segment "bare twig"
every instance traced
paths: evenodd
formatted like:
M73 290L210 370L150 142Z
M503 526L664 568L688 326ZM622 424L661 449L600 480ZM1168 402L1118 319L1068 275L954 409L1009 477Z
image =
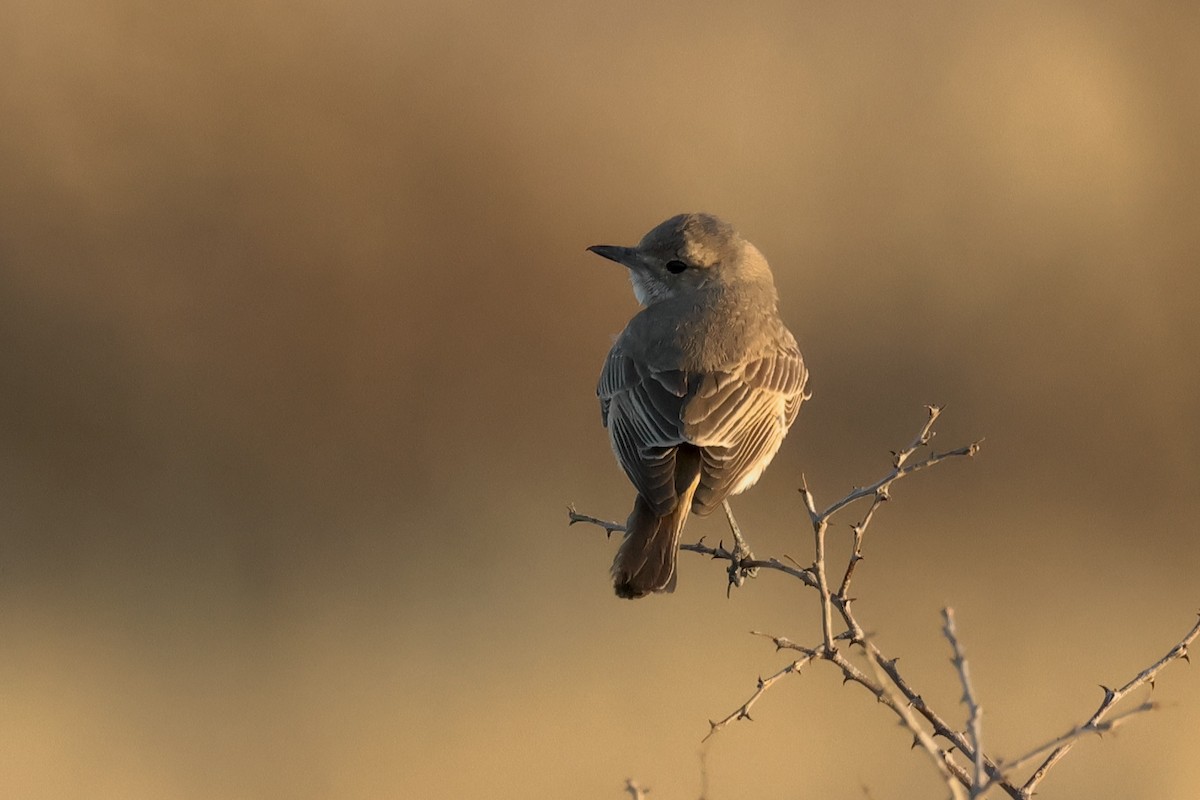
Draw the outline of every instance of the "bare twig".
M783 563L775 558L760 560L754 558L747 547L743 552L749 555L739 555L736 544L734 550L726 549L722 541L716 548L704 544L705 537L701 537L697 542L681 544L680 550L693 552L731 562L731 570L736 569L746 575L755 573L760 569L776 570L790 575L815 588L815 579L807 569ZM610 536L613 532L624 533L626 529L623 524L579 513L575 509L573 505L568 507L568 524L586 523L601 528Z
M948 741L971 761L975 761L975 750L968 738L948 724L905 679L897 668L897 658L887 659L871 640L863 643L868 654L888 676L915 711L927 720L933 728L935 735ZM1017 788L1005 783L997 765L984 755L984 767L990 777L1014 798L1019 794ZM964 783L969 786L971 778L967 777Z
M821 655L819 649L804 646L790 640L788 638L774 635L755 630L751 630L751 635L770 639L775 646L777 651L785 649L794 650L809 656Z
M699 800L708 800L709 786L709 778L707 762L708 748L707 744L704 744L699 751L701 790Z
M644 800L646 795L650 793L650 789L642 786L635 780L628 778L626 780L625 791L629 793L633 800Z
M934 436L933 426L942 411L941 407L929 405L926 423L906 448L893 452L893 469L891 473L873 484L855 490L833 504L820 515L827 518L856 500L871 496L873 500L862 520L852 525L853 539L852 553L841 582L836 597L846 598L856 566L863 558L862 549L864 536L878 508L890 498L890 488L893 483L909 474L932 466L945 459L962 456L971 457L977 453L982 443L982 439L960 448L942 453L934 453L923 461L910 465L906 464L917 450L929 444ZM814 508L810 513L810 518L815 512Z
M865 533L876 511L889 497L886 491L877 491L873 500L862 520L852 525L853 541L852 552L836 595L843 598L847 597L853 574L857 565L864 557L862 551Z
M816 587L820 596L820 602L823 642L826 653L834 650L834 636L832 628L832 602L826 572L826 554L825 550L828 515L818 514L815 509L813 496L804 479L800 490L809 513L814 535L814 563L810 570L816 579Z
M881 489L885 491L895 481L908 475L935 465L949 458L962 456L971 457L978 453L982 443L982 439L963 447L940 453L933 453L922 461L911 464L905 463L920 447L927 446L935 434L931 428L942 412L942 408L933 404L926 406L929 416L924 426L907 448L893 453L893 470L885 477L868 486L857 488L822 511L819 516L827 519L844 507L860 499L874 495ZM811 509L810 514L816 514L815 509Z
M578 513L573 504L568 506L568 525L573 525L581 522L597 526L603 528L608 536L615 532L623 533L627 530L625 525L620 523L605 520L595 517Z
M843 673L843 682L852 682L861 685L874 695L877 701L891 709L914 734L914 743L919 744L944 762L946 773L951 774L960 788L971 785L972 775L955 762L948 752L937 747L931 736L923 730L913 713L914 709L920 709L922 715L928 717L923 701L917 695L917 703L891 689L883 676L895 671L895 661L885 661L870 639L861 642L868 653L868 660L876 676L874 680L851 662L838 650L826 651L823 646L808 647L779 636L752 630L752 634L770 639L778 650L787 649L802 652L803 658L786 666L768 679L759 679L754 694L741 706L719 721L710 721L710 732L704 737L705 742L719 730L740 719L751 719L749 710L768 689L784 676L799 671L800 667L817 658L832 662ZM935 734L951 740L950 732L941 721L933 725ZM903 684L905 694L913 694L907 684ZM918 731L927 738L928 742L921 742ZM959 749L966 750L953 741L952 745Z
M954 762L950 754L938 746L932 737L917 720L908 704L896 697L894 692L889 686L881 667L874 658L867 658L875 677L877 686L877 699L887 704L898 716L902 724L914 736L914 745L919 745L929 756L932 762L941 775L954 800L966 800L967 795L963 785L968 779L959 765Z
M752 720L750 709L767 690L786 675L799 673L800 669L817 657L817 651L811 651L803 657L792 662L768 678L758 678L756 690L739 708L720 720L709 720L710 730L702 741L707 741L711 736L731 723L741 719Z
M837 594L846 598L855 567L863 559L862 550L863 538L877 509L890 498L889 489L892 483L902 477L901 471L910 457L921 447L927 446L935 434L933 426L942 411L942 407L928 405L928 420L907 447L893 453L893 473L869 487L854 490L846 497L831 506L824 514L828 516L857 499L873 493L873 500L862 520L852 526L854 538L852 554ZM938 460L957 455L974 455L981 443L976 442L964 448L938 455ZM911 472L933 464L924 464L913 467Z
M1161 658L1140 672L1123 686L1117 689L1103 687L1105 694L1101 704L1088 720L1078 727L1086 732L1093 730L1103 732L1098 729L1112 709L1120 700L1139 687L1147 684L1153 689L1156 676L1168 664L1178 659L1189 660L1188 649L1191 644L1200 634L1200 619L1188 633ZM1068 737L1055 747L1046 759L1029 778L1021 788L1022 799L1032 797L1037 787L1047 774L1078 741L1079 735Z
M1146 701L1141 704L1114 715L1099 723L1079 725L1059 736L1034 748L1020 757L1009 760L1002 760L999 764L1004 774L1010 774L1028 765L1050 750L1083 737L1088 734L1101 735L1114 729L1129 718L1157 708L1157 704L1151 701Z
M714 559L728 560L732 563L740 565L739 569L768 569L782 572L798 579L808 585L815 587L815 580L807 569L785 564L774 558L765 560L745 559L739 559L735 552L725 548L722 541L716 548L704 544L704 536L695 543L680 545L680 550L707 555Z
M954 609L947 607L942 610L944 622L943 632L950 644L953 655L952 661L958 673L963 690L962 701L968 710L967 731L973 751L973 759L974 771L970 789L971 798L981 797L988 782L985 768L981 737L981 722L982 710L978 704L970 677L969 666L962 649L958 636Z
M849 617L850 598L848 592L855 568L863 558L862 549L863 537L878 507L889 499L891 485L906 476L935 465L947 459L961 456L972 457L978 452L982 440L954 450L932 454L920 462L908 463L917 450L928 445L934 436L933 426L943 410L937 405L927 405L928 417L921 429L907 447L893 453L893 467L891 472L871 485L855 489L823 510L818 512L815 496L804 479L800 490L814 533L815 562L809 571L816 579L816 588L820 594L822 628L826 648L832 648L835 637L832 630L832 611L836 606L850 628L852 642L861 639L857 624ZM825 539L830 517L853 502L871 496L873 501L862 520L852 527L854 539L852 552L836 594L829 590L826 564Z

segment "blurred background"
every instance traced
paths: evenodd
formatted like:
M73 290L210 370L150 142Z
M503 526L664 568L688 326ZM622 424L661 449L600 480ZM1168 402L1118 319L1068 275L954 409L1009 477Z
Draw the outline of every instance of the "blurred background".
M1102 698L1182 638L1198 612L1200 396L1200 7L1184 3L821 3L277 2L186 4L9 0L0 14L0 795L13 798L620 798L626 776L651 786L655 800L701 796L700 738L787 660L749 629L819 641L815 594L778 575L765 575L726 598L722 566L684 553L678 592L630 604L613 597L607 573L616 544L595 529L567 528L565 507L623 520L633 496L601 429L593 388L606 349L637 306L621 269L584 251L592 243L632 243L667 215L703 209L731 219L772 261L787 320L807 355L814 394L770 471L734 508L757 554L812 559L798 488L803 473L821 503L879 477L924 421L923 403L946 404L936 443L949 448L986 436L982 454L903 481L872 525L856 580L859 618L946 718L963 719L938 609L954 605L982 704L988 751L1012 757L1086 719ZM820 664L775 686L753 714L706 745L708 798L937 797L945 791L909 736L863 691ZM1075 751L1041 786L1044 798L1193 798L1200 775L1200 673L1180 662L1161 674L1154 696L1165 707ZM726 537L721 519L693 519L687 537ZM844 558L848 517L830 540Z

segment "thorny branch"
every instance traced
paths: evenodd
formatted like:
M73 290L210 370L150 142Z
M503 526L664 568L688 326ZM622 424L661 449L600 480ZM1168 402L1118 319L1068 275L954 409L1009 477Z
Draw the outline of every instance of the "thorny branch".
M902 725L914 735L914 746L919 745L930 757L932 762L943 778L950 792L952 800L966 800L967 796L964 790L965 777L962 769L952 758L949 753L938 746L934 739L919 722L908 704L898 699L893 688L889 686L881 666L873 659L868 659L880 691L876 696L881 702L885 702L899 717Z
M777 681L789 674L800 672L801 668L807 664L816 656L816 652L789 664L773 675L765 679L760 677L757 682L757 688L753 695L739 708L722 719L717 721L709 720L710 730L702 741L706 741L714 734L732 722L741 719L752 719L749 712L754 703Z
M1020 769L1032 763L1048 751L1057 748L1065 743L1072 742L1088 734L1095 734L1099 736L1114 729L1127 719L1141 713L1153 710L1158 707L1156 703L1148 700L1137 706L1125 710L1099 723L1078 725L1056 738L1038 745L1022 756L1013 759L1003 760L999 765L1005 775ZM990 788L991 781L982 788Z
M811 566L753 557L726 502L725 509L735 544L733 548L707 546L703 539L679 548L729 562L727 591L761 569L787 574L818 592L822 624L822 641L815 647L802 646L783 637L751 631L772 640L778 650L789 649L802 655L769 677L758 679L754 692L741 706L720 720L711 721L705 740L739 719L753 720L749 712L767 690L788 675L817 660L829 661L843 673L843 681L861 684L894 713L914 737L914 743L930 755L954 796L976 798L997 787L1015 800L1029 800L1048 773L1084 735L1106 733L1133 716L1157 707L1150 700L1120 712L1113 708L1136 689L1146 684L1153 690L1156 675L1173 660L1188 660L1188 648L1200 635L1200 621L1161 658L1118 689L1104 687L1105 695L1098 709L1084 723L1012 760L992 759L985 754L981 741L981 711L958 635L953 609L943 609L943 633L949 642L968 715L965 733L950 725L923 698L898 671L895 658L888 659L871 640L850 609L854 598L848 594L858 563L863 560L864 537L879 508L890 499L891 485L907 476L952 458L975 456L983 440L945 452L930 451L924 459L914 460L914 456L931 443L942 408L927 405L928 418L908 446L892 453L892 471L870 485L858 487L821 510L805 481L800 490L813 532L814 560ZM830 518L852 504L867 497L872 499L860 521L852 524L852 551L835 589L831 589L825 544ZM626 530L624 525L581 514L569 506L569 524L582 522L601 527L609 535ZM837 647L838 641L863 648L871 676L851 662ZM1048 754L1022 785L1010 776ZM953 753L958 750L968 762L967 768L956 761ZM935 743L938 737L950 743L944 750Z
M1156 677L1163 668L1173 661L1180 659L1190 662L1188 648L1200 633L1200 619L1188 633L1163 656L1118 689L1103 687L1105 695L1098 708L1089 719L1075 730L1059 738L1059 742L1047 758L1028 779L1021 789L1022 800L1030 798L1046 775L1066 754L1084 733L1093 732L1102 733L1115 727L1117 723L1136 713L1154 708L1152 703L1146 703L1119 716L1105 721L1113 707L1131 692L1143 685L1148 685L1153 689Z
M942 610L944 623L943 632L951 647L953 654L952 662L957 670L963 690L962 701L968 710L967 732L973 752L973 774L970 786L970 795L972 799L983 795L988 780L985 769L981 731L981 720L982 710L978 704L970 676L970 670L958 638L955 614L952 608L947 607Z
M787 574L815 587L815 580L806 568L786 564L775 558L763 560L755 559L742 538L739 544L741 533L726 502L726 514L735 538L735 547L731 550L726 548L722 540L715 548L704 544L705 537L701 537L696 543L685 543L680 545L680 550L694 552L721 560L731 561L730 571L731 575L736 572L741 578L753 576L761 569L776 570ZM590 524L605 530L609 537L615 532L624 533L627 527L623 524L579 513L573 505L568 505L568 525L579 523ZM731 577L730 586L741 585L742 581Z
M578 513L573 504L568 505L568 525L573 525L581 522L591 524L603 528L609 537L615 532L625 533L627 527L621 523L608 521L588 515Z

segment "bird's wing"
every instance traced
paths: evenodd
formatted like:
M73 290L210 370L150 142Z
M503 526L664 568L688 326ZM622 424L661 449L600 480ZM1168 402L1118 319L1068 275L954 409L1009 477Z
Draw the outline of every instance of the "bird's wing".
M685 441L681 419L684 400L688 393L688 375L678 370L654 370L630 357L618 343L611 349L602 371L597 391L601 405L602 419L610 434L610 439L618 461L639 493L659 515L668 513L675 507L678 492L675 484L676 448Z
M703 461L701 481L693 500L693 508L698 513L709 513L728 496L742 491L754 483L777 451L803 400L808 374L795 342L789 337L778 347L757 358L728 369L709 373L701 377L695 391L684 402L681 419L684 437L701 449Z

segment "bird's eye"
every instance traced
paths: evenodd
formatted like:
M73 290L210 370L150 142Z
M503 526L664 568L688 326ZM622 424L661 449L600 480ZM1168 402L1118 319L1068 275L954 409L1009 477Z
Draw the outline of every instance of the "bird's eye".
M686 263L680 260L676 259L667 262L665 266L667 270L673 274L679 274L685 271L689 267Z

